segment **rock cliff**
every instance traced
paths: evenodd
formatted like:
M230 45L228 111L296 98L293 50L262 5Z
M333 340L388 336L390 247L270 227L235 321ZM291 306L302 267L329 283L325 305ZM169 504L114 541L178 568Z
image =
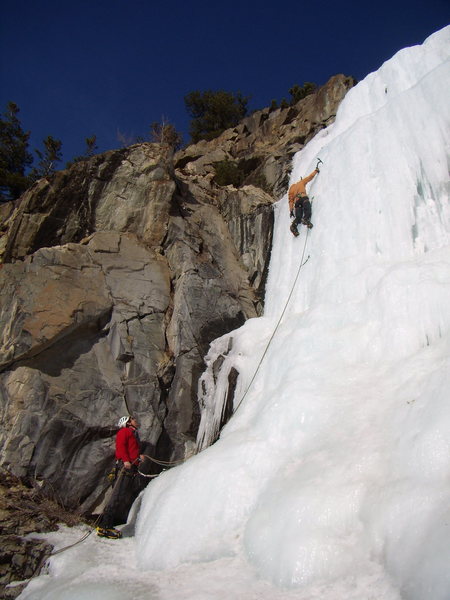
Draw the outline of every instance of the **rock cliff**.
M164 460L180 459L193 450L198 426L197 384L204 367L203 359L212 340L242 325L245 320L261 313L271 245L273 216L272 205L287 189L291 158L317 131L331 123L341 100L355 81L338 75L315 93L288 109L258 111L214 140L191 145L173 156L163 145L145 143L99 155L36 183L15 206L2 206L0 231L1 281L0 312L0 464L22 479L39 481L42 489L56 493L64 505L91 512L104 486L104 476L112 464L113 438L118 417L129 412L137 415L150 454ZM239 186L217 183L220 166L237 168L241 178Z

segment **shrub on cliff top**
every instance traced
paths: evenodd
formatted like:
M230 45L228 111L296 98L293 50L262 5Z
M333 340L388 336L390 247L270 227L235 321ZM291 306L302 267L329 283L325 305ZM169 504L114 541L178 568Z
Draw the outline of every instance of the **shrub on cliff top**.
M215 91L208 90L203 92L198 91L194 91L185 96L185 105L188 112L192 119L190 125L190 133L193 144L203 139L210 140L218 136L224 131L229 128L236 126L242 118L246 117L249 97L244 97L240 92L236 93L227 92L223 90Z

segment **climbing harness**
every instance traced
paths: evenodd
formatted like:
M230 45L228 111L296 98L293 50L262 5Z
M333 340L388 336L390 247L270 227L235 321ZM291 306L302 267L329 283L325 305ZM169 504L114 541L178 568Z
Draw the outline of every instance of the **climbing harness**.
M233 412L234 415L239 408L247 394L255 379L272 341L276 333L285 313L295 288L302 267L308 262L310 255L308 255L305 261L304 259L308 237L309 229L308 227L306 230L305 242L299 267L288 297L282 312L271 336L268 342L251 380L236 408ZM314 197L312 197L311 204L312 204Z

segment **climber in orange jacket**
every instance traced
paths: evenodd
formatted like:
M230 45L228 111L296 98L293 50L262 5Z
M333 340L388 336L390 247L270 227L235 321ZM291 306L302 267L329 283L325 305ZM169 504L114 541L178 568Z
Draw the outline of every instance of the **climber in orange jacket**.
M290 227L291 232L297 237L299 234L297 226L302 223L305 224L308 228L312 228L313 226L310 220L311 218L311 204L306 191L306 184L310 182L319 172L319 168L317 168L306 177L291 185L288 194L290 216L294 218Z

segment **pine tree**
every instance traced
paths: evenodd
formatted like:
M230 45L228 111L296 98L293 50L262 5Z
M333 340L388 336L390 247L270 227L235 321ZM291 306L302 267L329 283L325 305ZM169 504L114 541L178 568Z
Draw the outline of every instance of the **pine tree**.
M7 201L16 199L28 188L31 182L26 173L27 168L31 166L33 159L32 155L28 151L28 143L30 132L24 132L17 115L21 111L15 103L9 102L3 116L0 120L0 201Z
M292 88L288 89L291 96L291 105L295 104L307 96L315 92L317 88L316 84L311 82L305 82L301 88L297 83Z
M85 145L86 143L85 151L83 154L74 158L66 164L67 168L71 167L75 163L90 159L95 155L98 148L96 144L97 139L95 134L90 137L85 138Z
M165 145L173 150L177 150L181 147L183 139L182 138L182 134L177 131L174 125L169 122L164 116L159 123L156 121L150 124L150 136L152 141L161 144Z
M84 156L88 159L93 157L98 149L98 145L97 147L96 142L97 140L96 135L93 135L93 136L85 138L86 147Z
M44 147L44 151L36 150L35 151L39 159L38 166L34 168L31 173L33 180L49 176L56 171L55 165L62 160L62 143L60 140L56 139L51 136L47 136L43 141Z
M185 98L185 105L188 112L192 118L190 125L190 133L193 144L202 139L210 140L218 136L226 129L236 126L242 118L246 116L249 97L244 97L240 92L236 93L227 92L222 90L216 91L209 90L205 92L195 91L188 94Z

